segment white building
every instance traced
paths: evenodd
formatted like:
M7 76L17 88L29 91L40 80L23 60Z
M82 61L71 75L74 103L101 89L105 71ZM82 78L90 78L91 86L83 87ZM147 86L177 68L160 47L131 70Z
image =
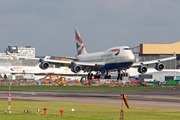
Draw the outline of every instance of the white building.
M23 47L19 47L16 45L9 45L7 49L6 50L7 53L10 54L20 56L33 57L34 59L35 55L35 48L33 48L30 46ZM0 59L12 59L10 60L14 59L18 59L20 58L13 57L9 55L8 55L5 53L0 53Z
M178 71L160 71L158 72L154 72L150 74L139 74L139 80L143 82L150 81L155 81L166 82L170 80L180 80L180 72Z
M29 46L24 47L26 48L22 47L18 47L18 51L17 55L20 56L26 56L35 58L35 48L32 48Z

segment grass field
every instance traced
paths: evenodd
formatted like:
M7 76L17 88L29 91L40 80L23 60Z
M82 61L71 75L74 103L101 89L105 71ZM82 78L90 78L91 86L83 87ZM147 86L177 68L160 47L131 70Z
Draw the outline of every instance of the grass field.
M12 91L31 91L48 92L119 92L121 91L121 87L117 87L101 86L58 86L42 85L12 85L11 88ZM132 87L124 87L124 92L137 92L141 91L141 92L158 91L176 91L180 89L180 87L156 87L152 86L140 87L136 87L130 86ZM9 90L9 86L5 85L1 86L0 85L0 90Z
M38 119L39 120L45 120L43 119L52 120L60 119L65 120L119 120L120 116L120 107L118 106L96 105L68 103L52 102L48 102L16 101L12 101L11 106L12 113L10 114L6 114L3 112L7 111L8 106L8 102L6 101L0 101L0 120L34 120ZM124 110L125 120L167 120L171 119L172 120L180 120L180 110L164 109L146 108L130 107L130 109L124 108ZM119 92L121 91L121 87L117 87L97 86L55 86L39 85L41 86L35 85L28 85L26 86L23 85L19 86L11 86L11 91L30 91L53 92ZM180 88L168 87L155 87L150 86L146 87L124 87L124 92L141 91L145 92L152 91L176 91ZM0 86L0 90L8 90L10 86ZM44 117L43 108L47 107L47 115L45 116ZM64 114L62 117L60 114L60 110L62 109L64 110ZM24 109L29 109L30 113L24 113ZM40 115L37 115L37 109L40 109ZM72 108L76 109L74 110L76 111L71 111Z
M0 106L1 104L0 111L0 119L3 120L45 120L43 119L52 120L60 119L63 120L119 120L120 111L120 107L118 106L95 105L83 104L62 103L58 102L42 102L12 101L11 108L12 113L10 114L5 114L4 111L7 111L7 101L0 101ZM163 109L143 108L139 108L131 107L130 109L124 108L124 112L125 120L175 120L179 120L180 118L180 110ZM44 114L43 108L46 107L47 109L47 114L45 117ZM60 115L60 109L64 110L63 116ZM24 113L24 109L29 109L29 113ZM37 115L37 109L40 109L40 115ZM74 110L76 111L71 111L72 108L76 109Z

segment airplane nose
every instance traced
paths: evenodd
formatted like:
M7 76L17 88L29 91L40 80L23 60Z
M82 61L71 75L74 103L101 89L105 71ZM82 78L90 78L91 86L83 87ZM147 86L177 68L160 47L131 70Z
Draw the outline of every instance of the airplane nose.
M129 62L134 62L135 61L135 57L134 54L130 54L132 55L129 55Z

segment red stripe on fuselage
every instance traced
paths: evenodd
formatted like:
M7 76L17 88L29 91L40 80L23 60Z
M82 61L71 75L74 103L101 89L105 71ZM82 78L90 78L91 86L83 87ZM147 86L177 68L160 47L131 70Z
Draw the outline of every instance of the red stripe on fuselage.
M112 49L114 50L110 50L113 52L120 52L120 49Z
M13 67L10 69L21 69L21 67Z

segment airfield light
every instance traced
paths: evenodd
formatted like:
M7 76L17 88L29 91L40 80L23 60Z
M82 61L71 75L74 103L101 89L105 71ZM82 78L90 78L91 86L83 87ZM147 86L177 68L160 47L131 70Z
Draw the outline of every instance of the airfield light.
M27 113L29 113L29 109L27 109Z
M46 115L46 112L47 108L44 108L44 115Z
M62 117L64 110L60 110L61 114Z
M40 110L38 108L37 111L37 115L39 115Z

